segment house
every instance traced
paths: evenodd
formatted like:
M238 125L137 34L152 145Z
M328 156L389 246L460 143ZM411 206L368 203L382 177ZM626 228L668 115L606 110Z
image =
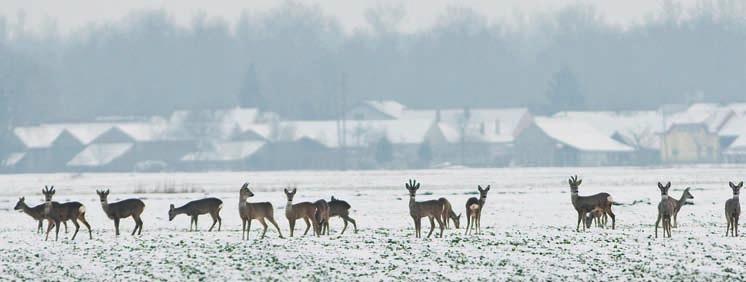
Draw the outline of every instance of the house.
M347 120L384 120L399 119L407 107L396 101L388 100L374 101L376 100L367 100L356 104L347 111L345 115Z
M721 143L727 143L727 137L722 140L719 133L736 114L732 109L712 104L693 104L686 110L664 118L666 127L662 133L661 148L661 158L663 162L680 163L687 163L716 162L720 161L721 149Z
M84 144L69 131L60 127L40 125L41 126L19 127L14 129L14 133L25 149L21 152L15 152L5 161L6 165L6 170L16 172L44 172L63 171L67 162L76 154L84 148Z
M218 142L214 144L210 150L202 151L196 151L188 153L180 159L189 170L231 170L233 171L246 170L252 167L249 159L267 143L260 141L229 141L227 142Z
M516 164L524 166L590 166L625 165L630 163L634 149L613 139L585 122L576 120L557 117L535 117L533 123L516 138L514 148L514 160Z

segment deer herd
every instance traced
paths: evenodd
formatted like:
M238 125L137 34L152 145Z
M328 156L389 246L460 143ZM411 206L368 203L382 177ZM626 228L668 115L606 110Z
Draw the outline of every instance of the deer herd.
M285 215L289 225L289 235L293 238L296 220L304 220L306 228L302 235L306 235L312 227L316 236L329 235L329 222L331 217L339 216L344 222L344 226L340 234L344 234L350 222L357 234L356 221L350 217L351 205L332 196L330 202L323 199L312 202L293 202L297 187L283 189L286 198ZM60 223L64 225L67 233L67 221L71 221L75 228L72 238L74 241L82 223L87 229L92 240L92 229L85 216L86 208L81 202L71 202L59 203L51 200L56 192L54 186L46 186L42 190L45 202L32 208L27 205L24 197L19 198L14 210L23 211L38 222L37 233L43 232L43 220L48 222L45 240L48 240L50 231L55 228L55 241L59 236ZM413 220L416 238L421 238L421 222L426 216L431 226L427 238L431 236L437 223L440 233L436 236L441 237L451 221L456 229L460 228L461 213L456 214L450 201L442 197L436 200L416 201L416 196L421 184L411 179L404 184L409 194L409 213ZM616 218L611 206L622 205L614 200L609 193L600 193L580 197L578 189L582 182L576 175L568 179L571 195L571 202L577 213L576 231L585 230L592 226L605 227L611 218L611 228L615 229ZM242 239L248 240L252 221L257 219L263 228L261 238L265 237L269 222L277 230L279 238L284 238L279 226L274 218L274 206L268 202L248 202L255 195L249 188L249 183L244 183L239 190L238 212L242 222ZM121 219L131 217L136 223L131 235L140 235L143 227L141 216L145 208L145 203L139 199L127 199L112 203L108 202L109 190L97 190L104 214L114 222L115 235L119 235L119 224ZM694 198L688 186L678 200L669 196L670 182L663 184L659 182L658 187L661 193L654 233L658 238L658 227L662 222L663 236L671 238L671 229L677 227L677 215L683 206L689 204L688 200ZM217 230L221 231L222 221L220 214L223 207L223 201L217 198L205 198L189 202L178 208L171 204L168 211L169 221L173 220L178 214L184 214L190 217L190 231L197 230L198 215L209 214L214 221L208 231L212 231L217 223ZM481 215L490 187L478 185L477 190L479 197L470 197L463 206L466 219L465 235L473 234L481 234ZM744 183L728 182L733 196L725 202L725 214L727 225L725 236L738 236L738 223L740 212L739 192Z

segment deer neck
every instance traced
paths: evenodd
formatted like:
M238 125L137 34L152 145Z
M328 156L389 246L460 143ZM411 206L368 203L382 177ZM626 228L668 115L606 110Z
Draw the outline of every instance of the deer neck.
M288 200L286 204L286 208L285 209L286 215L291 215L293 212L293 207L292 200Z
M107 200L102 200L101 203L103 209L106 214L108 215L110 214L110 210L109 205Z
M35 216L34 212L29 206L24 203L23 202L21 207L22 211L27 214L33 216Z
M479 202L480 207L484 206L484 204L486 201L486 197L480 197Z
M739 201L739 194L734 194L732 199L736 201Z
M410 195L409 205L410 211L416 210L417 204L415 200L415 196Z
M661 195L661 200L664 201L669 199L670 198L669 195Z
M685 194L686 196L685 192L677 201L677 205L680 207L684 205L686 202Z
M247 201L248 197L239 197L239 207L242 208L248 205Z

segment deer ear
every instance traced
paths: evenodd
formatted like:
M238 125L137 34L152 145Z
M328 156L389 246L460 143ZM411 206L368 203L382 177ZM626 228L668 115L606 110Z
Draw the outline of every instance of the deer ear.
M671 187L671 182L670 181L668 182L667 183L665 187L667 189Z
M170 210L174 210L175 208L176 207L172 204L170 204Z
M23 201L25 200L25 197L22 197L18 200Z
M658 188L661 188L662 190L663 186L661 182L658 182L657 186L658 184Z
M490 186L492 185L487 185L486 189L485 190L485 191L489 191L490 190Z
M576 181L576 182L579 187L581 185L583 180L581 179L579 180Z
M736 186L739 188L741 188L743 185L743 181L739 182L740 183Z

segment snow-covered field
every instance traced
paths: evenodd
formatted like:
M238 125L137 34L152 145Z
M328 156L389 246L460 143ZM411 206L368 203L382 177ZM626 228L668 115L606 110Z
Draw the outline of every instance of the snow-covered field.
M0 175L0 280L201 280L450 280L588 280L605 281L650 280L746 280L746 238L725 238L724 201L732 195L727 182L746 179L746 167L683 167L679 168L551 168L338 172L272 172L153 174L88 174ZM346 200L353 206L351 214L360 229L357 235L349 230L340 236L342 219L332 218L332 235L327 237L297 236L306 226L301 222L296 228L296 237L283 239L271 228L263 240L258 240L260 224L255 220L250 241L241 241L240 222L237 211L238 189L244 181L249 181L256 196L249 201L269 201L274 205L276 218L284 235L288 237L288 225L284 215L285 197L281 191L287 185L298 186L296 202L335 197ZM457 212L463 212L466 199L475 195L477 184L492 186L482 217L483 236L464 236L462 230L446 230L444 238L415 239L404 182L414 177L422 183L417 200L448 198ZM62 231L60 241L44 241L43 236L35 233L36 223L28 215L12 210L19 196L25 196L30 206L42 202L41 188L46 184L56 185L56 201L80 201L87 206L87 216L93 227L93 241L83 232L72 242ZM603 191L611 193L617 202L638 204L614 207L617 218L617 230L594 228L587 232L575 232L576 214L571 204L567 176L577 173L584 179L579 194L586 195ZM685 186L691 186L695 204L683 207L672 239L652 238L659 194L656 181L672 181L672 196L678 197ZM110 202L135 196L145 202L143 235L135 238L128 234L135 226L131 219L124 220L121 226L123 235L114 237L112 222L105 217L94 191L99 188L111 188ZM167 214L169 203L180 204L206 196L220 197L224 202L222 232L207 232L211 219L201 216L199 232L187 232L189 221L183 214L170 223ZM423 219L423 234L430 226Z

